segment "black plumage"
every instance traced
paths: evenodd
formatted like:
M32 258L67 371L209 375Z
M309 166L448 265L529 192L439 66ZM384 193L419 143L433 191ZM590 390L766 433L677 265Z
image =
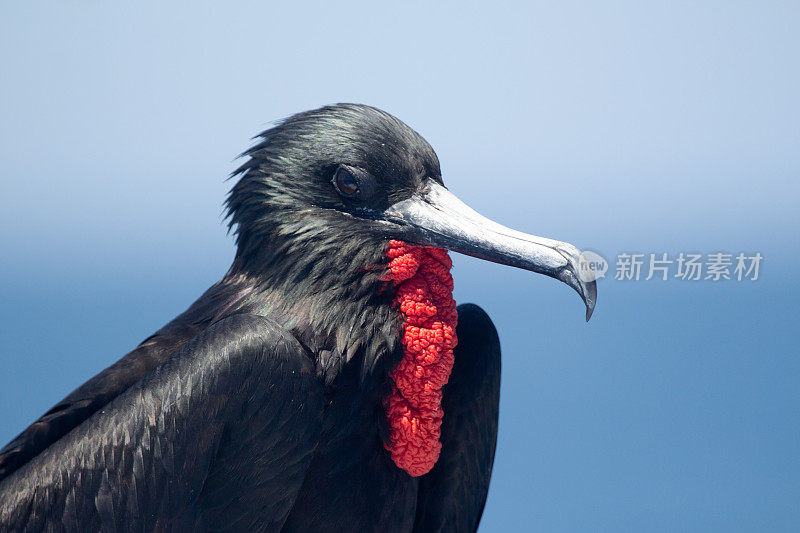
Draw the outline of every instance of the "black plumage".
M441 458L430 473L415 479L396 467L383 446L388 433L381 399L387 394L389 372L400 361L402 320L384 286L387 241L395 237L420 244L437 244L416 223L398 220L397 209L442 181L436 154L420 135L392 116L368 106L339 105L299 114L262 133L241 167L226 204L237 243L237 253L229 272L184 312L113 365L79 387L0 451L0 530L128 530L399 531L474 530L479 522L488 487L496 440L500 370L500 345L489 317L475 305L460 306L455 368L444 390ZM358 169L371 183L368 196L350 198L330 182L338 168ZM562 271L540 271L561 279Z

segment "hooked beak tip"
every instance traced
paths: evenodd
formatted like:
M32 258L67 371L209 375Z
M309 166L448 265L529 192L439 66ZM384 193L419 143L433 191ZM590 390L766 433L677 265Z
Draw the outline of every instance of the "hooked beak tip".
M578 293L585 305L586 309L585 320L588 322L594 311L597 299L597 292L596 281L592 272L580 269L580 252L564 256L568 258L568 266L557 275L555 277L569 286Z
M595 300L586 299L585 301L586 309L586 322L588 323L593 314L596 302Z

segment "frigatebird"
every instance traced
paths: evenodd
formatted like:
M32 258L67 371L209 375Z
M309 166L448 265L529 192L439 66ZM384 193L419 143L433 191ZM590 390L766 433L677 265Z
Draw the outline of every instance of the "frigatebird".
M495 327L483 309L471 304L455 307L448 250L549 275L571 286L585 300L587 321L596 301L595 281L580 273L580 251L570 244L516 232L480 216L444 187L436 153L418 133L386 112L364 105L340 104L294 115L259 135L238 171L225 205L237 247L230 271L185 311L126 355L71 393L0 451L0 530L74 530L445 531L475 531L484 508L494 456L498 421L500 347Z

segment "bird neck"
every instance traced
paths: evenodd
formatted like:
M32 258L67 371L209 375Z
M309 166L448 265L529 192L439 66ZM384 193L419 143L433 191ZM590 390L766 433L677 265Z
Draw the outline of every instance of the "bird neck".
M285 241L275 232L258 247L251 247L249 255L239 253L226 279L246 279L253 289L238 307L238 311L265 315L279 322L313 353L320 373L328 383L335 379L344 365L354 360L361 366L359 379L362 383L374 376L383 381L391 368L399 359L399 332L402 326L401 316L392 306L392 296L383 278L387 270L387 239L376 237L349 238L345 232L331 233L337 237L321 238L319 234L305 243L295 235Z
M318 243L311 247L295 245L288 247L272 241L248 270L233 270L229 275L257 279L256 286L239 309L269 316L279 321L315 356L318 373L330 384L352 360L360 365L360 380L363 386L369 382L377 392L386 414L387 432L384 445L396 465L414 477L430 472L441 452L442 388L447 382L453 366L456 341L457 311L453 296L452 262L446 250L410 245L398 240L376 242L371 245L352 246L340 241Z

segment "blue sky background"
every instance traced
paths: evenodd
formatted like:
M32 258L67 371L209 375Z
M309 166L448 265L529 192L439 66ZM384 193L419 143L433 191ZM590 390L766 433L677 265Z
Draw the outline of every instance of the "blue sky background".
M275 7L262 3L139 5L123 2L5 3L0 7L0 440L5 442L91 375L110 364L187 306L225 272L234 250L220 218L227 177L252 136L288 114L343 100L386 108L423 134L438 151L447 186L479 211L509 226L594 249L612 260L618 252L761 252L765 259L758 282L600 281L598 308L587 326L578 296L551 279L459 256L455 258L456 299L481 303L498 326L504 351L499 446L482 531L793 531L800 520L800 356L797 344L800 163L799 7L793 2L683 2L535 3L377 6L373 4L304 3Z

